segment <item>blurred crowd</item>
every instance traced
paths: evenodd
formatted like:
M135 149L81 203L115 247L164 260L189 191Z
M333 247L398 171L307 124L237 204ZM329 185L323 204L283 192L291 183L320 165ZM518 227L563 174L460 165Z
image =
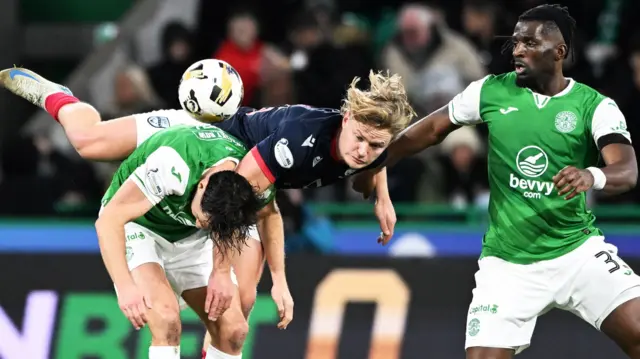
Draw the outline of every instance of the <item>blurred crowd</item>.
M419 118L444 105L470 82L490 73L512 71L510 53L502 53L503 46L521 12L543 2L536 0L468 0L427 2L358 7L328 0L313 0L295 8L283 0L273 4L264 2L227 11L219 11L215 2L201 1L198 26L190 28L179 22L168 22L161 35L162 61L145 68L131 63L116 74L113 105L101 110L104 120L160 108L179 108L177 89L180 78L187 66L198 59L212 57L230 62L241 75L245 87L244 105L258 107L295 103L338 108L346 88L354 76L365 78L370 69L389 70L402 76ZM566 75L594 87L617 101L626 116L631 135L638 133L639 108L633 105L640 97L640 51L639 2L623 0L606 0L587 2L563 1L579 24L574 56L566 62ZM488 195L486 164L486 127L463 128L453 133L440 145L401 162L388 172L391 197L397 202L447 203L457 207L486 206ZM98 174L93 167L56 152L46 137L15 140L3 149L0 194L12 204L8 210L17 215L14 203L24 202L25 192L34 199L23 204L26 212L34 211L32 203L39 203L38 213L61 212L67 207L96 204L109 180L109 170ZM357 198L347 183L303 193L291 192L283 194L282 204L293 209L292 226L300 226L305 215L299 204L304 201L347 201ZM597 199L606 202L640 202L640 191L618 197ZM35 167L11 157L17 150L28 155ZM26 185L30 191L18 190Z

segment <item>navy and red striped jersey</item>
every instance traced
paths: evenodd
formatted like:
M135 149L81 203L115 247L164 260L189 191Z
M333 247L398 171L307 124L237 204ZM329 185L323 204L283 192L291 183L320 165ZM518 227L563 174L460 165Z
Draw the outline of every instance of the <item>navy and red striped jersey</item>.
M352 169L339 159L336 154L336 136L341 126L343 117L337 109L315 108L304 105L289 105L258 110L242 108L232 118L215 125L244 142L247 146L252 148L251 152L266 176L278 189L299 188L311 188L325 186L361 171L379 166L386 157L386 151L370 166L360 169Z

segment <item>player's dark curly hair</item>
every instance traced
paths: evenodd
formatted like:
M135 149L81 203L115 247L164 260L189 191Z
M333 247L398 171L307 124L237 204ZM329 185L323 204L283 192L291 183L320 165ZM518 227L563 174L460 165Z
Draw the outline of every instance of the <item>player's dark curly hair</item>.
M563 37L568 50L565 56L566 57L573 53L574 49L573 45L576 28L576 20L570 15L567 7L557 4L543 4L530 9L524 12L519 16L518 21L539 21L545 23L544 31L560 31ZM509 51L513 51L513 45L510 40L505 43L503 48L503 52Z
M218 249L223 254L230 250L241 252L246 243L247 234L251 226L255 225L257 221L257 213L260 209L262 202L247 179L235 172L227 170L217 172L211 175L202 197L201 205L202 211L210 217L205 229L211 230L211 237Z

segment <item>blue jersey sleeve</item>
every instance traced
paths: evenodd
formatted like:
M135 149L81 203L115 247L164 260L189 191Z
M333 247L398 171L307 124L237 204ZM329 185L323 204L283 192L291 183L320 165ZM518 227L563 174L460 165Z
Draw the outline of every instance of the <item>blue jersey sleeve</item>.
M258 143L251 151L253 156L267 178L274 183L282 176L293 171L299 170L306 161L312 147L313 135L305 136L306 132L303 125L298 121L285 121L280 123L277 129L263 140Z

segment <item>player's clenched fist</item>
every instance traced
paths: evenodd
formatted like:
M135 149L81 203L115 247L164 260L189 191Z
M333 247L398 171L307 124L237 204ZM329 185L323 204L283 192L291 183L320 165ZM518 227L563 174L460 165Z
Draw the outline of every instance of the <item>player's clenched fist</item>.
M566 195L565 199L569 200L581 193L591 189L594 183L594 178L592 173L585 169L581 170L573 166L567 166L552 178L555 186L558 191L558 195L562 196Z
M120 288L118 288L117 294L119 307L132 324L137 330L141 329L147 323L146 310L151 308L150 300L146 297L143 294L135 284L131 284Z

